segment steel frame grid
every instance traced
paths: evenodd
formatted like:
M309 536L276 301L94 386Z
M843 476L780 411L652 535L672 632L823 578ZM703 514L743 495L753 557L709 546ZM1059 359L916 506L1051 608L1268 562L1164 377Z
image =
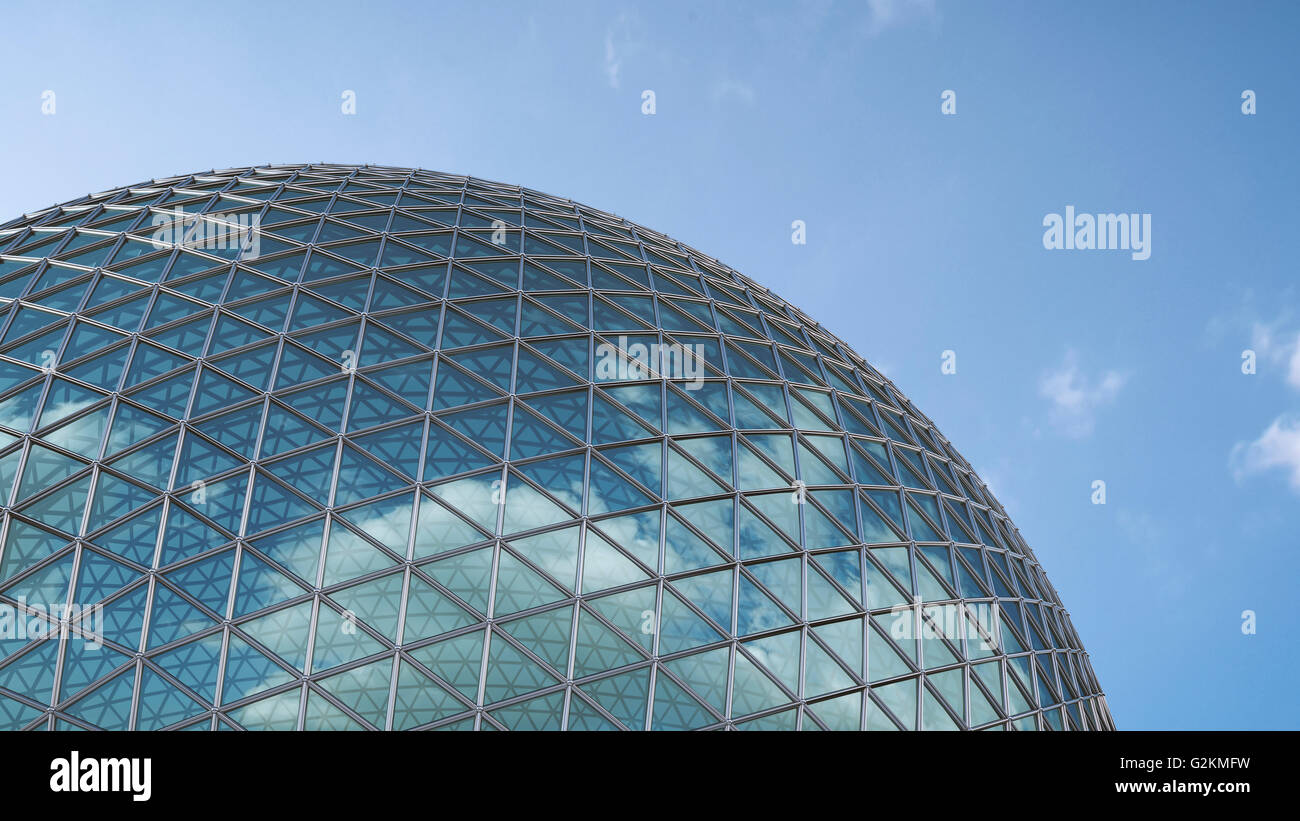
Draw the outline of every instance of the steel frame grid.
M1047 709L1057 711L1056 723L1065 722L1072 726L1078 719L1063 717L1061 705L1039 706L1043 684L1038 677L1050 672L1051 688L1064 695L1061 680L1069 669L1072 677L1084 676L1084 680L1073 684L1075 697L1067 700L1067 707L1081 709L1089 726L1114 727L1075 631L1027 545L1004 515L1006 513L964 460L932 425L894 386L845 345L765 289L704 255L666 237L608 214L532 191L458 176L434 174L410 170L354 166L279 166L230 170L171 178L91 196L14 221L0 227L0 251L21 251L24 246L31 246L34 237L29 233L32 228L59 223L68 235L59 244L44 250L56 259L62 255L61 249L72 247L76 229L65 226L120 221L123 210L140 209L140 218L115 233L119 236L102 246L115 255L128 245L125 235L131 229L139 231L152 209L177 203L203 201L198 213L230 213L229 206L239 203L247 210L268 215L273 207L287 213L297 213L305 223L316 220L315 240L327 224L338 224L335 213L346 215L340 220L358 233L359 239L324 245L323 251L314 242L298 243L276 237L281 243L290 246L289 250L272 253L290 256L300 248L312 255L324 253L334 260L341 261L331 253L331 249L352 247L371 236L381 243L373 263L382 264L390 234L346 222L346 216L357 216L368 209L374 215L386 213L385 228L389 227L399 214L419 218L422 211L403 208L406 192L420 198L423 191L425 204L407 207L438 209L454 205L448 194L455 194L456 224L450 227L450 247L458 247L458 238L463 230L468 238L476 229L461 224L475 217L480 224L488 216L478 211L496 207L519 209L519 221L512 229L521 243L536 230L530 227L530 213L535 213L540 222L555 230L555 238L567 237L588 252L578 257L588 272L587 282L574 284L587 288L586 333L584 337L589 359L595 346L618 334L607 329L603 332L595 330L596 300L602 292L593 289L590 271L598 269L609 278L611 271L601 260L619 261L607 257L595 257L589 252L597 241L609 244L610 239L637 243L651 288L627 280L627 294L640 289L651 296L650 303L656 326L650 333L661 343L672 342L677 334L716 334L724 362L737 353L749 363L749 368L764 372L763 382L781 389L787 408L801 401L793 385L786 378L801 384L801 390L814 390L826 394L834 418L808 406L820 423L843 436L843 419L845 413L839 387L833 387L825 375L831 372L831 365L841 374L852 374L861 389L854 398L865 404L855 407L853 413L870 412L870 419L863 419L880 434L876 441L885 451L891 464L882 466L893 476L901 476L900 466L905 460L899 455L899 448L916 448L923 485L917 492L936 501L939 521L931 521L928 526L943 535L961 532L943 520L953 516L953 510L968 506L973 533L986 524L991 533L979 533L981 538L996 543L980 545L975 538L963 542L984 556L984 568L972 568L955 552L951 540L945 549L949 562L975 573L991 591L991 580L996 578L1003 587L1017 594L1008 600L1016 602L1023 617L1031 620L1031 606L1041 601L1033 596L1027 597L1022 587L1035 594L1035 584L1050 597L1040 603L1048 605L1044 623L1040 624L1035 619L1014 625L1012 632L1022 647L1030 649L1010 657L997 655L1003 693L1010 692L1008 688L1021 686L1014 682L1009 666L1009 658L1036 659L1027 662L1030 682L1020 682L1028 687L1028 704L1034 709L1020 715L1007 715L1007 702L1005 700L995 708L1004 717L988 726L1013 726L1011 721L1021 723L1031 717L1038 726L1048 726ZM900 727L924 726L926 694L947 714L950 721L962 726L972 707L969 702L973 687L985 696L991 696L982 682L966 671L963 676L962 691L966 694L958 708L946 703L938 688L927 681L925 676L955 670L969 671L971 660L962 654L958 638L956 658L965 658L964 662L931 669L917 663L914 670L891 679L881 679L868 684L866 671L870 668L869 641L873 629L869 619L862 621L862 673L856 672L853 662L846 662L814 632L822 622L807 622L808 574L820 553L834 553L846 550L799 550L802 580L801 609L797 613L749 572L750 565L775 564L791 554L730 563L733 585L743 579L758 587L789 616L797 617L793 625L745 635L729 635L729 626L713 623L714 629L721 627L726 638L659 656L659 633L654 634L653 652L641 662L617 668L620 676L631 670L649 670L643 728L654 726L657 678L662 674L697 702L696 706L717 719L706 727L732 727L744 721L794 710L799 725L810 721L817 726L828 728L808 709L848 694L864 695L869 701L863 702ZM612 678L607 670L572 679L573 665L577 653L577 622L581 613L592 617L619 636L619 627L593 608L585 606L586 600L611 598L623 591L646 588L643 581L596 591L596 596L588 596L584 591L558 602L548 602L528 610L506 614L510 617L500 622L490 615L480 623L431 638L422 639L411 646L412 650L433 645L446 639L481 631L491 639L484 641L476 701L462 698L466 712L439 719L427 726L448 726L471 718L477 727L484 722L503 727L495 716L500 710L564 690L562 721L566 721L575 689L584 683ZM298 680L245 696L226 704L220 700L227 659L227 646L232 635L245 641L252 641L239 625L281 612L312 601L311 627L307 636L307 669L309 669L319 627L317 614L322 606L339 607L328 598L331 591L364 585L368 581L388 575L390 570L380 570L326 587L320 586L331 531L336 526L332 498L327 500L328 510L317 515L326 525L323 527L316 588L303 590L301 595L258 610L241 621L230 621L234 617L235 582L245 553L262 561L270 559L243 539L253 493L254 481L247 485L239 533L228 531L236 558L230 585L233 587L226 603L226 623L172 640L154 653L154 648L145 648L149 630L143 626L136 660L123 664L104 674L99 681L110 679L124 670L135 669L129 726L136 726L140 707L140 692L145 668L192 699L204 702L201 696L152 660L176 648L222 633L222 654L216 678L216 696L203 713L175 722L176 727L207 723L215 727L218 722L231 723L227 711L262 702L296 689L302 691L296 724L300 729L308 716L308 696L322 698L340 714L369 727L368 722L347 701L316 682L376 663L373 654L331 667L323 674L297 671ZM669 453L710 475L708 467L684 449L675 446L675 441L703 437L706 434L666 435L667 426L660 423L660 435L631 440L629 444L658 443L662 456L659 489L644 486L613 462L596 458L602 446L593 444L592 400L598 394L616 408L637 419L635 410L621 404L606 393L605 388L612 386L588 379L585 391L587 402L587 442L582 446L570 446L529 460L506 459L486 475L497 474L507 485L512 480L525 481L514 467L543 462L567 452L581 452L588 472L595 461L627 484L661 495L660 501L642 509L660 511L658 567L641 569L653 571L658 577L653 583L657 608L675 580L705 575L718 569L715 566L665 576L666 527L670 520L708 541L710 534L700 532L682 517L668 512L679 508L681 500L669 500L667 496L668 474L661 469ZM566 670L552 670L563 675L555 684L483 705L484 688L486 684L492 642L499 641L545 669L548 663L521 642L496 627L497 624L521 621L530 615L571 608L573 617ZM779 635L800 634L798 689L788 689L779 676L768 670L769 683L775 683L789 699L788 703L768 707L744 716L731 716L732 686L737 654L743 654L749 663L764 668L749 649L756 641ZM500 531L505 515L504 505L498 509L497 530L493 537L417 563L412 563L417 520L413 511L408 533L405 579L399 609L398 637L405 621L410 578L415 577L464 606L469 605L422 569L448 556L457 556L483 549L489 543L493 551L491 579L496 579L498 564L504 551L519 561L522 557L506 549L510 541L544 532L557 532L573 526L575 520L584 523L578 528L582 536L578 547L578 574L580 580L588 528L594 524L599 530L602 519L593 518L585 508L577 511L578 517L518 534L505 534ZM545 266L547 257L528 254L520 244L519 253L498 257L478 257L470 263L518 262L518 276L515 289L515 340L503 344L512 345L511 384L504 398L508 408L506 441L508 442L517 404L548 393L526 395L522 401L513 389L521 351L527 350L532 356L541 356L544 362L558 367L570 377L578 375L546 356L529 342L550 341L556 337L530 338L527 343L519 339L523 294L545 296L547 292L523 290L524 260L535 259ZM729 647L725 711L721 712L663 665L681 659ZM283 291L290 295L285 322L295 313L302 293L347 310L313 290L361 276L369 276L368 290L363 306L369 306L374 290L382 282L398 282L403 269L425 267L425 263L411 263L393 268L361 270L310 281L304 279L305 255L296 279L286 281ZM748 299L743 309L753 313L757 320L752 330L762 330L767 354L772 358L772 367L751 358L735 346L726 343L729 337L720 330L717 317L729 309L739 308L735 298L742 293ZM61 702L56 684L52 694L52 707L40 704L40 700L5 688L0 693L16 703L45 710L40 717L33 717L27 725L57 727L61 721L70 725L93 726L72 712L99 685L82 687L71 698ZM404 645L384 641L384 636L363 622L360 625L368 635L390 648L379 655L380 660L392 653L388 705L383 727L393 727L400 666L409 662L454 697L458 695L454 686L410 657ZM840 673L846 673L853 683L849 688L823 693L803 694L806 654L811 645L826 653L840 666ZM903 483L889 487L889 491L902 495L896 497L904 510L903 520L893 525L902 529L905 539L894 544L908 551L909 575L915 580L919 566L932 575L938 570L924 558L912 538L912 516L918 514L923 520L928 515L908 502L910 491L904 489ZM703 305L703 310L714 317L714 328L688 332L664 331L659 310L665 305L678 302ZM730 440L733 474L737 467L735 454L741 453L742 443L748 443L748 435L793 434L791 455L793 475L804 475L799 444L807 445L807 435L792 424L787 428L731 430L725 434ZM149 591L143 607L146 617L151 613L156 590L161 586L191 604L199 603L184 589L158 581L157 569L137 564L133 569L143 574L105 601L119 601L145 586ZM430 411L430 402L442 367L445 352L440 347L429 350L430 376L420 446L422 454L434 429L445 436L448 430L440 421L439 411ZM915 698L915 717L895 716L872 689L909 681L918 688ZM38 261L26 287L7 300L20 305L28 305L28 296L38 299L60 292L67 284L67 279L33 291L51 265L49 256ZM440 333L444 326L448 305L471 307L473 302L494 300L494 296L454 299L450 293L453 271L469 270L456 262L447 263L448 275L443 278L443 293L429 295L438 304ZM820 367L822 374L780 375L786 368L780 352L797 350L790 347L792 329L803 337L804 349L796 352L810 358ZM19 509L5 508L5 532L7 537L11 521L40 528L41 522L27 517L23 511L69 487L75 479L59 485L46 493L14 501ZM163 275L150 286L148 305L140 317L150 316L161 296L188 298L171 288L196 281L210 270L169 281ZM237 271L257 264L230 262L220 298L210 306L214 308L208 328L209 340L204 343L205 351L222 316L238 316L224 309ZM738 533L739 517L743 511L755 516L779 534L782 531L761 513L741 500L748 498L748 492L733 490L693 501L732 500L733 514L737 517L731 526ZM425 504L421 490L447 484L447 477L439 477L436 484L426 485L422 476L426 461L422 458L414 484L374 496L359 503L363 507L384 499L395 499L411 493L416 488L414 498ZM81 312L98 284L110 275L108 272L118 273L115 262L107 267L90 269L85 275L88 284L76 311L68 314L79 323L99 327L92 317L82 317ZM131 367L141 339L176 328L191 321L186 315L140 331L138 327L129 332L129 359L122 365L125 374ZM857 508L855 525L860 528L864 509L868 509L879 518L883 514L861 491L864 486L851 481L842 485L809 485L811 491L847 488L853 489L854 506ZM280 484L270 472L261 470L263 461L256 455L262 444L259 433L253 456L244 466L213 476L214 483L244 473L251 477L266 476L272 484ZM7 310L3 327L0 327L0 356L47 332L48 329L39 329L11 341L7 332L19 310ZM185 412L177 426L185 436L177 439L178 452L186 437L195 436L204 443L221 447L221 444L205 437L191 423L203 424L204 421L225 414L225 409L191 420ZM70 534L76 537L72 574L75 577L84 555L110 555L110 551L91 548L96 533ZM728 413L735 416L734 397L744 393L729 364L725 366L726 372L710 372L710 379L726 383ZM348 317L298 331L281 327L278 334L282 340L304 338L309 333L349 326L354 321ZM864 571L869 565L899 586L905 586L878 563L868 544L860 543L853 548ZM364 339L366 328L372 323L392 334L392 329L382 324L387 316L406 309L392 309L389 313L351 312L360 316L357 339ZM18 454L14 477L24 476L27 442L35 438L31 431L22 431L22 444L5 448L9 454ZM113 472L113 467L103 465L98 458L90 460L91 487L97 488L101 473L121 480L131 479ZM947 494L933 472L937 470L936 460L954 474L951 485L962 493L961 497ZM1043 631L1051 643L1046 647L1047 667L1040 666L1043 655L1034 653L1027 625L1032 623L1033 638ZM863 593L853 594L825 571L817 573L842 594L856 595L858 601L865 602L867 585L865 574L859 580ZM176 428L161 431L131 445L130 452L138 453L167 438ZM274 405L283 409L289 406L265 394L245 407L262 406L263 425L266 424L266 410ZM350 409L346 406L360 377L364 377L366 368L350 372L343 419L347 421ZM392 203L385 208L358 195L363 189L386 195L392 194ZM33 578L41 568L48 568L54 560L25 570L0 584L13 588L9 581ZM666 413L668 397L682 392L670 390L667 380L659 380L660 413ZM544 484L531 483L532 491L563 507L562 499ZM255 535L259 539L301 526L301 517ZM335 441L335 471L337 473L339 455L352 443L349 432L345 431ZM489 340L456 349L457 354L488 350L502 343ZM167 372L132 386L132 391L161 384L172 378L173 372ZM366 429L366 434L398 428L410 423L405 417ZM614 716L584 690L586 707L611 720ZM121 397L117 391L112 392L109 401L116 419L116 409L121 404L141 409L131 401L131 396ZM149 502L144 508L165 507L169 510L177 503L175 488L159 495L167 497L164 503ZM66 364L74 368L78 363L89 362L104 352L100 350L81 352ZM694 602L681 594L676 595L694 615L708 622L710 617ZM130 258L123 274L112 279L128 279L130 267L154 259L149 253ZM788 471L756 448L749 448L769 470ZM458 411L490 407L501 399L489 397L455 409ZM641 320L611 303L613 310L627 317L628 332L635 332ZM262 340L221 353L227 359L265 344ZM270 364L272 370L278 370L287 341L277 341L274 360ZM302 451L320 447L318 442L275 455L276 459L286 459ZM173 570L199 564L210 551L167 568ZM858 605L858 612L831 621L850 621L866 617L870 612ZM738 588L732 587L732 623L738 623ZM1012 568L1007 578L990 556L1001 557L1005 551L1005 562ZM800 510L797 538L802 545L808 523ZM580 230L564 230L564 224L555 219L546 219L545 213L573 221ZM606 540L623 554L624 558L637 563L637 558L608 536ZM64 654L59 654L54 682L62 683ZM525 566L554 584L544 570L524 559ZM163 546L164 530L160 528L155 546L155 563ZM438 501L468 523L470 518L443 499ZM327 377L294 386L297 389L310 389L314 385L332 380ZM77 245L77 255L97 247L97 240ZM868 726L869 709L859 709L859 727ZM265 294L250 295L243 303L233 300L230 307L259 301ZM325 200L321 210L301 208L302 203ZM374 549L384 550L378 539L359 533ZM14 658L22 658L34 651L24 648L3 664L11 667ZM104 305L126 304L138 295L125 295ZM158 256L169 255L168 270L182 252L166 251ZM716 423L720 418L704 406L695 407ZM285 667L290 666L253 640L271 659ZM53 381L46 382L37 406L41 407ZM99 453L106 448L110 431L104 427ZM64 338L57 357L61 357L71 340L71 334ZM657 280L674 286L669 292L657 290ZM717 545L739 557L734 540L731 545ZM83 511L81 527L87 527L91 508ZM81 416L72 416L72 421L89 418L95 410L81 412ZM854 472L848 461L841 478L848 478ZM888 637L883 638L904 658L906 655ZM637 510L619 511L617 516L607 516L605 519L620 518ZM408 361L417 362L426 358L425 354L413 354ZM172 465L171 483L180 467L179 462ZM364 380L367 387L385 392L370 380ZM686 286L679 277L692 277L693 286ZM951 601L964 608L967 601L959 597ZM394 363L384 363L370 367L371 372ZM222 259L212 259L213 269L221 267ZM205 357L197 358L205 370L209 366ZM114 522L96 532L101 534L116 525ZM413 344L414 339L398 334L400 339ZM9 392L10 397L26 389L22 387ZM60 428L69 424L67 419L58 419ZM770 329L779 324L782 332L779 335ZM402 242L401 234L392 235L394 242ZM247 194L267 194L264 200ZM118 211L112 214L106 208L116 205ZM823 516L829 513L813 501ZM188 400L194 403L198 399L197 391ZM547 210L538 213L536 206L542 204ZM258 187L258 183L270 180L265 188ZM564 393L564 389L555 389L550 394ZM0 599L11 600L0 590ZM330 482L332 495L337 482ZM218 546L218 553L231 545ZM853 437L840 439L846 445ZM274 237L275 226L267 230ZM1058 633L1064 633L1064 647ZM193 352L175 351L183 356ZM495 595L495 588L491 590L489 600ZM77 380L60 375L72 383ZM627 446L629 442L620 442L619 447ZM789 420L788 412L779 414ZM812 431L813 436L826 431ZM953 649L950 639L943 639ZM226 205L228 210L220 210L219 206ZM892 417L887 426L885 416ZM954 585L950 574L948 585ZM782 342L778 335L790 340ZM546 239L546 233L536 235ZM755 337L749 337L750 342L757 341ZM105 253L106 263L111 257ZM393 360L400 365L404 360Z

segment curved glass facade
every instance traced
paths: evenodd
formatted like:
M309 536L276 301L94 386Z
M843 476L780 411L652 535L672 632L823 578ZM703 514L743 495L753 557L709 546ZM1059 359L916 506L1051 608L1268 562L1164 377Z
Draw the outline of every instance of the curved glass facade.
M0 226L0 728L191 729L802 729L1111 728L1111 719L1079 638L1030 549L967 462L885 377L799 311L712 258L613 215L523 188L410 169L319 165L242 168L163 179L83 198Z

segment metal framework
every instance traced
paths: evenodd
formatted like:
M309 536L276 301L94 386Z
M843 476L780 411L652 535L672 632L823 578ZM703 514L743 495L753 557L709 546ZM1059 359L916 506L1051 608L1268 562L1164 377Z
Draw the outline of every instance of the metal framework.
M196 729L1110 729L1114 725L1077 634L1029 547L967 462L889 380L799 311L711 257L610 214L520 187L412 169L366 166L298 165L231 169L163 179L85 197L0 226L0 607L25 629L0 632L0 728ZM156 226L179 213L254 226L258 244L157 243ZM657 344L698 354L696 375L638 371L632 346ZM629 358L610 375L599 360L611 352ZM31 638L45 626L63 640Z

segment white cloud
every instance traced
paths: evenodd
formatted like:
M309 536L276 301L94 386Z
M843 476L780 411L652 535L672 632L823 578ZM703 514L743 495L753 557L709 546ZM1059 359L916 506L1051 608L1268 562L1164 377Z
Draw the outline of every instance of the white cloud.
M1252 326L1251 346L1256 352L1260 360L1283 371L1285 381L1293 388L1300 390L1300 331L1285 329L1283 319L1272 323L1254 322Z
M937 12L935 0L867 0L868 13L865 30L868 36L875 36L886 30L916 19L933 20L937 19Z
M997 464L991 467L985 466L978 474L988 492L1009 512L1020 508L1020 504L1017 496L1009 490L1012 486L1008 479L1017 475L1009 460L1000 457Z
M607 28L604 46L604 71L607 82L611 88L618 89L621 84L621 75L624 61L629 53L636 50L639 46L633 35L634 21L626 12L620 14Z
M1239 482L1247 476L1279 468L1289 473L1289 481L1291 489L1300 494L1300 414L1283 414L1275 419L1259 437L1250 442L1238 442L1231 451L1229 463L1235 479Z
M372 506L366 506L364 518L360 517L361 511L348 518L365 532L400 554L405 550L409 535L412 512L412 508L409 502L410 496L405 501L397 503L392 507L380 506L380 511Z
M621 61L618 55L612 29L606 34L605 49L605 72L607 81L610 87L617 89L620 84Z
M1166 541L1167 530L1163 524L1146 512L1133 513L1127 510L1119 510L1117 516L1117 524L1127 539L1134 544L1141 547L1154 548L1163 545Z
M642 516L622 516L611 519L607 519L599 523L600 528L605 532L617 543L644 560L657 555L659 550L659 535L656 517L654 527L649 527ZM672 549L671 541L668 546Z
M1051 402L1049 417L1053 425L1065 435L1075 438L1082 438L1091 434L1095 425L1095 415L1097 410L1113 403L1128 379L1125 375L1113 370L1107 371L1094 380L1080 370L1075 352L1069 350L1061 366L1044 374L1040 377L1039 394Z
M1205 342L1209 347L1238 351L1245 347L1245 335L1249 335L1249 349L1256 353L1259 375L1271 378L1278 376L1293 389L1300 390L1300 323L1293 308L1298 295L1293 285L1275 294L1259 297L1252 291L1245 291L1240 303L1209 319L1206 327ZM1272 314L1273 319L1265 320L1260 317Z
M756 97L756 93L752 86L745 83L728 78L723 78L713 84L713 96L715 103L727 97L733 97L747 104L752 105Z
M1235 350L1249 328L1249 349L1255 352L1259 375L1278 376L1291 388L1300 391L1300 329L1293 306L1297 295L1293 285L1279 293L1260 298L1250 291L1245 292L1241 304L1225 313L1211 318L1207 326L1207 344L1217 346L1233 343ZM1290 412L1279 415L1254 441L1238 441L1229 453L1229 467L1235 480L1239 483L1249 476L1278 469L1288 474L1290 488L1300 495L1300 413ZM1259 319L1272 314L1272 321Z

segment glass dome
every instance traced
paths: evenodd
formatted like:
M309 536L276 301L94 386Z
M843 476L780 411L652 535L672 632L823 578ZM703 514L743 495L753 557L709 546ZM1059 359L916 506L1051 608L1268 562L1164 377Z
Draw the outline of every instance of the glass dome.
M82 198L0 226L0 727L15 729L1108 729L1113 723L1081 642L1032 552L969 464L887 378L801 312L718 261L614 215L516 186L397 167L304 165L230 169L161 179Z

